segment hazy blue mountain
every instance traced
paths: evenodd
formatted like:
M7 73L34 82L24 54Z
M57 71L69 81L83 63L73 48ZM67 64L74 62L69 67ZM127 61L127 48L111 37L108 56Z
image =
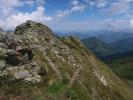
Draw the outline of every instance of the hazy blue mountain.
M84 39L82 41L85 45L86 47L92 50L95 55L96 53L96 56L101 57L105 56L110 55L116 52L117 51L113 48L107 43L106 43L103 41L95 37L90 37L92 38Z
M109 43L112 42L122 39L129 38L129 37L133 37L133 32L129 31L106 31L103 30L99 31L85 31L87 32L83 31L85 32L81 31L77 31L63 32L55 32L56 35L64 37L72 36L77 37L82 40L83 39L88 39L88 38L96 36L98 38L104 41L105 42Z
M74 31L70 31L72 32L54 32L55 34L61 37L67 37L71 36L76 37L80 39L83 39L88 38L93 36L93 34L88 34L91 32L84 32L76 31L78 32Z
M123 39L110 43L111 46L118 49L120 53L121 52L124 52L133 50L133 37L128 38L124 39Z
M112 42L123 39L133 37L133 33L131 32L116 32L110 31L108 32L103 32L103 33L96 36L98 38L104 41L109 43Z

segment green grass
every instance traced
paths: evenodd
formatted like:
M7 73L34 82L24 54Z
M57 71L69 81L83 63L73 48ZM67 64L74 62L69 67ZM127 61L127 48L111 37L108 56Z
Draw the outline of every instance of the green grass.
M50 97L54 98L54 100L59 100L60 95L62 94L65 89L65 84L62 84L64 83L60 80L59 80L55 82L50 86L48 87L45 94Z
M124 81L128 83L129 83L130 86L133 87L133 57L128 57L130 58L126 57L128 58L123 58L111 61L108 61L106 62L113 71Z
M71 100L91 100L90 96L86 90L84 89L83 89L82 85L77 82L74 82L76 83L72 86L74 87L70 87L72 88L66 90L66 94L65 95Z
M0 77L0 86L3 86L1 87L0 88L0 92L1 94L0 95L3 94L7 96L11 95L16 96L20 96L18 95L29 97L27 96L32 96L30 95L34 92L32 91L37 91L37 85L35 86L34 84L30 84L26 83L28 84L25 83L21 80L15 80L11 78L13 77L9 76L2 76L4 77Z

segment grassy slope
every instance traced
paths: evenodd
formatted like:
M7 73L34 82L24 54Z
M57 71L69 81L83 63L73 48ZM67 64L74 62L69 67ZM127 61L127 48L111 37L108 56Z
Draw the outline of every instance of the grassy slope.
M98 60L96 60L96 59L93 54L90 52L89 51L87 52L87 49L82 46L82 49L83 47L85 52L86 50L87 54L87 55L86 54L83 56L82 57L86 58L87 57L88 59L84 59L83 62L85 67L82 73L83 73L84 78L87 78L82 82L86 82L84 84L87 88L88 86L88 91L92 91L90 89L91 86L93 89L93 85L97 91L101 93L100 94L101 97L104 96L106 97L106 93L110 93L111 91L110 91L104 87L101 86L99 82L98 83L92 75L91 77L92 69L89 69L89 66L96 68L97 70L103 74L109 83L110 85L111 83L114 90L111 90L115 92L116 92L116 94L115 93L113 98L112 96L112 100L119 99L118 100L120 99L121 100L124 98L122 97L119 97L121 95L122 95L128 100L133 99L132 96L133 94L130 92L133 91L129 89L125 83L124 85L124 82L119 79L110 69L111 68L106 67L108 66ZM91 55L93 59L94 58L95 59L92 63L91 59L86 56L88 56L90 57ZM118 98L116 97L117 92L119 92L118 95ZM96 99L100 98L99 96L98 98L94 98ZM103 88L103 91L100 90ZM83 78L82 76L81 80ZM76 46L78 46L77 44Z
M34 84L30 84L28 85L22 82L21 80L17 81L12 81L12 82L5 80L9 77L5 77L5 79L1 79L0 85L4 87L0 88L1 95L3 94L5 97L13 99L15 98L21 100L21 99L30 100L45 100L43 99L50 100L69 100L67 99L74 100L100 100L104 98L107 100L111 99L112 100L132 100L132 93L126 84L125 84L113 73L110 70L106 65L97 60L96 59L91 52L90 52L81 44L72 38L63 40L62 41L69 46L73 52L73 55L75 55L79 57L81 61L78 62L82 64L82 69L78 78L71 87L68 87L69 81L69 77L68 79L67 74L71 76L73 76L74 71L66 61L66 63L62 63L59 59L55 58L54 59L54 54L51 52L49 52L48 56L53 58L54 64L55 64L59 66L63 66L60 69L61 75L63 76L62 80L60 80L56 77L55 73L51 68L48 63L44 55L43 57L41 51L38 49L34 51L36 55L35 59L42 67L41 74L42 72L43 78L43 82L35 85ZM98 71L100 73L104 75L107 81L110 86L105 87L94 75L93 72L94 69ZM47 67L49 72L50 73L46 74L46 69L43 67ZM52 82L51 86L50 82Z
M127 82L128 82L128 83L132 88L133 86L133 57L127 57L125 58L118 59L111 61L112 60L108 61L107 62L107 63L114 72L122 79Z

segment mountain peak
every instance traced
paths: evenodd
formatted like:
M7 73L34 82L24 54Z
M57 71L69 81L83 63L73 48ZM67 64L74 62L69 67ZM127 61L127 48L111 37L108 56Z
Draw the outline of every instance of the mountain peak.
M15 30L15 34L22 34L27 31L33 30L36 31L40 31L44 33L48 32L51 33L52 33L52 30L47 26L37 22L35 22L31 20L27 20L26 22L21 24L22 25L17 26Z

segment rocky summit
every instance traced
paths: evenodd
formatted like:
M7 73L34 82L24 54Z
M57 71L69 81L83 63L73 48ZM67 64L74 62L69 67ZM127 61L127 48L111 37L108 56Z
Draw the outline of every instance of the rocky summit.
M28 21L16 27L15 32L11 32L5 33L1 28L0 31L0 89L0 100L133 100L133 93L124 82L117 77L105 64L96 59L96 57L77 39L72 37L62 38L64 37L59 37L53 34L52 30L46 26L40 23L33 22L28 20Z

